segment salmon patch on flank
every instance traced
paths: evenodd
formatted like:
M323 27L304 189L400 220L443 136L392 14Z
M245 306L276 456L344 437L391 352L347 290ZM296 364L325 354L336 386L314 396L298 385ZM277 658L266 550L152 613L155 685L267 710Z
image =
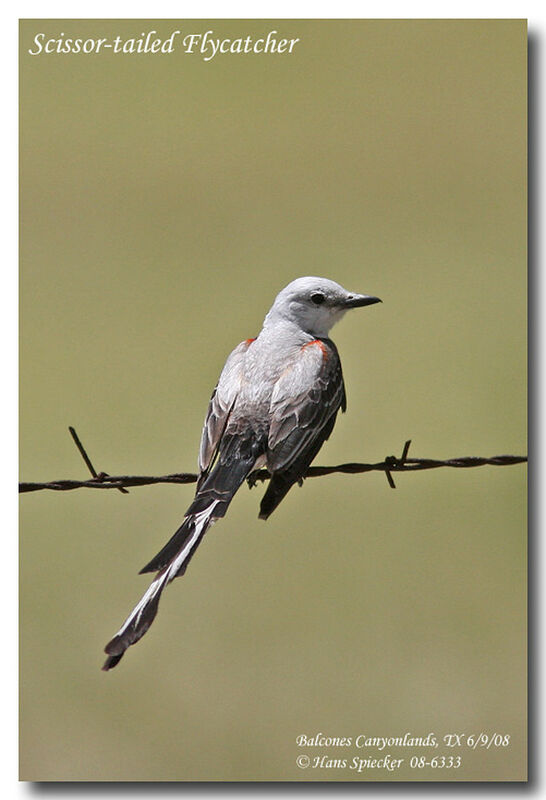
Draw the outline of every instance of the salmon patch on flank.
M314 345L318 345L322 352L323 358L326 359L328 358L328 350L324 342L319 339L316 339L307 343L302 346L302 350L310 346Z

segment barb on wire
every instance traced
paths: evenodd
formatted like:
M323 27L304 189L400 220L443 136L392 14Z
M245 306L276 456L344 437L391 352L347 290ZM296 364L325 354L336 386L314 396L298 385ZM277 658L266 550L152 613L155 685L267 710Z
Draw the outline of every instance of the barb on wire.
M477 467L486 465L503 466L524 463L528 460L526 456L502 455L487 458L483 457L460 457L443 460L408 457L411 440L405 442L401 457L388 456L380 463L347 463L334 466L312 466L308 468L305 477L318 477L336 473L347 474L357 474L374 471L384 472L390 487L396 488L392 475L393 472L410 472L433 469L442 467L461 468ZM23 482L19 484L19 492L23 493L44 490L64 491L82 488L115 489L123 493L128 493L126 487L131 487L166 483L177 484L195 483L198 477L195 473L175 473L162 476L139 476L125 475L113 476L103 472L96 472L73 426L68 428L77 447L93 477L87 480L60 480L45 482ZM255 472L249 477L248 482L251 488L259 481L264 481L270 478L269 471L262 469Z
M95 469L73 426L69 426L68 429L84 461L94 479L102 481L109 477L107 473L103 472L97 474ZM116 486L121 493L128 494L129 492L121 486Z

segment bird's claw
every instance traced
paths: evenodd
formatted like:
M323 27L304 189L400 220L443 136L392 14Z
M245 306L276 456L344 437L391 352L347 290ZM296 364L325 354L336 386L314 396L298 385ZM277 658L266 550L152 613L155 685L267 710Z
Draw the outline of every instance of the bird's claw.
M250 489L254 488L257 485L258 481L258 471L256 470L249 474L246 480L249 488Z

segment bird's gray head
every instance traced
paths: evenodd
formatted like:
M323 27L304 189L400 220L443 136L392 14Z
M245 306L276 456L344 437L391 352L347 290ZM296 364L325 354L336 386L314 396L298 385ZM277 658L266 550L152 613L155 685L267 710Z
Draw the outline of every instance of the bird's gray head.
M381 302L379 298L350 292L331 280L318 277L302 277L291 282L278 294L272 307L265 320L265 325L274 323L281 319L293 323L306 332L316 337L326 337L332 326L341 319L349 309Z

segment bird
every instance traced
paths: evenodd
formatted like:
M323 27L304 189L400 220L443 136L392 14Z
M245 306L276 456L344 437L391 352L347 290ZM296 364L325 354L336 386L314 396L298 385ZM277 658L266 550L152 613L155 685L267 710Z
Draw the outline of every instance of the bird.
M280 291L265 318L259 336L242 341L228 356L210 400L202 432L198 461L199 471L195 495L180 526L161 550L139 572L156 574L148 589L118 631L105 647L107 657L102 669L108 671L117 665L128 648L140 640L155 619L161 594L168 584L183 574L208 529L225 515L235 494L245 480L251 481L256 470L266 467L270 475L270 481L260 504L259 518L266 521L294 484L301 483L309 466L332 431L339 411L346 411L346 395L340 358L329 331L349 310L382 302L378 297L350 292L331 279L310 276L295 279Z

